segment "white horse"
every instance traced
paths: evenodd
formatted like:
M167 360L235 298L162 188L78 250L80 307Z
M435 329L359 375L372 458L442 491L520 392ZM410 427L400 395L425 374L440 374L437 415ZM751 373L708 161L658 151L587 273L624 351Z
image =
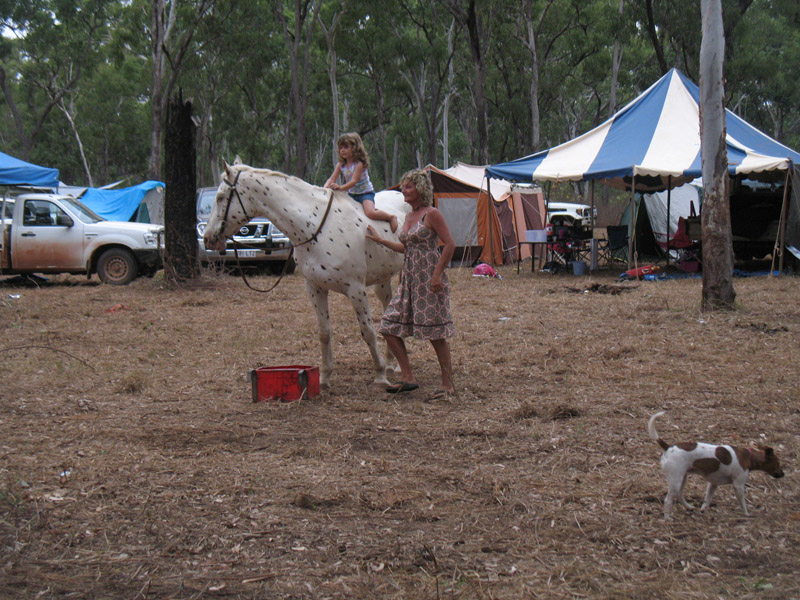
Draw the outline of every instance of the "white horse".
M369 347L374 365L376 384L387 384L386 363L394 360L387 348L385 359L381 356L372 322L367 287L372 285L385 310L392 296L391 277L402 268L403 255L365 238L367 226L371 224L385 237L397 239L391 232L388 222L370 220L365 216L361 207L345 193L315 186L300 179L277 172L241 165L238 159L232 167L226 163L223 179L217 191L216 200L205 230L204 241L207 248L223 250L227 239L242 225L258 215L268 218L292 240L298 270L306 280L306 289L317 315L322 356L320 382L323 388L328 388L333 367L333 357L327 292L336 291L348 297L356 313L362 337ZM408 208L399 192L378 195L376 202L379 208L397 216L400 230Z

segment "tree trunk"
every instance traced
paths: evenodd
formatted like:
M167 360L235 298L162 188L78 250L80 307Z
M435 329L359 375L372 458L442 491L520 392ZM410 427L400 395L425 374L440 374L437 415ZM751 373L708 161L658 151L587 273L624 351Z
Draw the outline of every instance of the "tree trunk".
M700 57L700 122L702 165L704 192L702 215L702 241L703 275L702 306L703 310L734 308L735 292L733 286L733 257L728 184L723 74L724 40L721 0L701 0L702 22L702 37Z
M78 145L78 149L87 179L88 187L94 187L93 179L91 174L91 170L87 159L82 141L72 115L70 111L65 104L62 100L59 104L59 108L65 116L69 124ZM70 102L70 108L74 110L72 102Z
M659 65L660 72L663 74L669 70L662 46L658 34L658 30L655 21L655 17L653 11L653 0L646 0L645 3L647 19L647 31Z
M328 51L327 61L328 63L328 75L331 87L332 101L333 130L332 153L332 164L335 165L338 161L338 152L337 141L340 134L339 96L339 92L337 76L337 54L335 44L336 36L341 19L346 11L346 7L343 1L342 6L342 10L334 14L330 27L326 27L325 23L318 17L319 22L325 36L326 44Z
M462 8L457 0L450 0L449 5L452 13L466 29L468 34L468 43L473 63L473 84L470 89L476 114L476 140L473 140L473 155L472 160L480 164L489 164L488 139L488 120L485 93L486 71L486 56L490 36L482 24L491 21L491 8L483 16L476 6L476 0L468 0L466 9Z
M195 126L192 120L192 103L188 101L184 103L180 93L179 97L170 102L167 109L165 144L165 206L164 215L166 240L165 245L166 255L164 259L165 275L168 281L177 283L196 277L198 273L196 223L196 169Z
M449 62L447 70L446 89L444 97L444 102L442 118L442 135L443 155L442 164L444 169L450 168L449 137L449 126L451 99L455 94L454 78L455 80L454 65L452 58L454 54L455 19L453 19L448 30L448 54L451 58Z
M308 159L306 119L309 61L311 49L311 40L314 24L322 4L321 0L295 0L294 4L293 27L289 24L283 11L282 3L277 4L275 14L283 28L286 45L290 56L291 72L291 109L294 114L295 134L294 138L295 162L294 175L305 179ZM289 148L291 136L287 136L287 156Z
M165 0L152 0L151 15L151 49L153 64L152 113L150 152L148 163L148 178L152 180L159 180L161 173L162 151L161 141L162 135L162 125L164 121L163 78L163 73L165 65L164 55L165 33L164 13L165 9Z
M619 38L618 29L615 37L612 56L612 68L609 101L607 114L610 119L615 113L617 103L616 99L618 83L618 78L622 57L622 49ZM602 188L602 202L603 206L608 206L610 194L608 186L604 185ZM618 14L621 22L624 9L624 0L620 0Z

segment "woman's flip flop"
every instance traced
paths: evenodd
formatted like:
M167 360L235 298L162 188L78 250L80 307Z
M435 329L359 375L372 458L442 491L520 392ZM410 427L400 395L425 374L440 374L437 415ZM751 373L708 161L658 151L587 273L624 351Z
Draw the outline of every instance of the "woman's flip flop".
M418 389L419 385L417 383L401 382L397 384L386 387L386 393L394 394L412 391Z

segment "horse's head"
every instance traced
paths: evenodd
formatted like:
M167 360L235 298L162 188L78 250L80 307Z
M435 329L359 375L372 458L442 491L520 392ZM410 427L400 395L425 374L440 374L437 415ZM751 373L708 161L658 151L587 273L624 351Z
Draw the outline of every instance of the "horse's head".
M249 168L240 163L237 158L233 166L224 163L224 171L220 185L217 191L216 198L204 232L204 241L205 247L212 250L223 251L226 246L226 239L232 236L242 225L250 220L236 186L243 171Z

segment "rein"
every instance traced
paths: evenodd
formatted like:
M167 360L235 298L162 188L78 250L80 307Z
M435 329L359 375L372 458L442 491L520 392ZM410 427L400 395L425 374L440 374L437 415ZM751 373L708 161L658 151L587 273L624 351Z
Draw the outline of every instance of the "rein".
M242 278L246 286L252 290L261 293L268 293L275 289L285 275L292 260L295 247L311 243L316 242L319 235L327 219L331 209L334 195L334 190L330 189L329 196L325 212L316 230L311 237L304 241L297 244L293 244L290 250L289 256L285 262L282 271L277 280L273 285L266 289L260 289L251 285L246 276L239 260L237 247L238 243L234 240L232 236L228 238L233 242L234 255ZM226 228L228 216L234 193L249 223L251 217L249 217L236 187L241 171L239 170L232 184L226 179L222 181L231 187L222 223L222 231Z

